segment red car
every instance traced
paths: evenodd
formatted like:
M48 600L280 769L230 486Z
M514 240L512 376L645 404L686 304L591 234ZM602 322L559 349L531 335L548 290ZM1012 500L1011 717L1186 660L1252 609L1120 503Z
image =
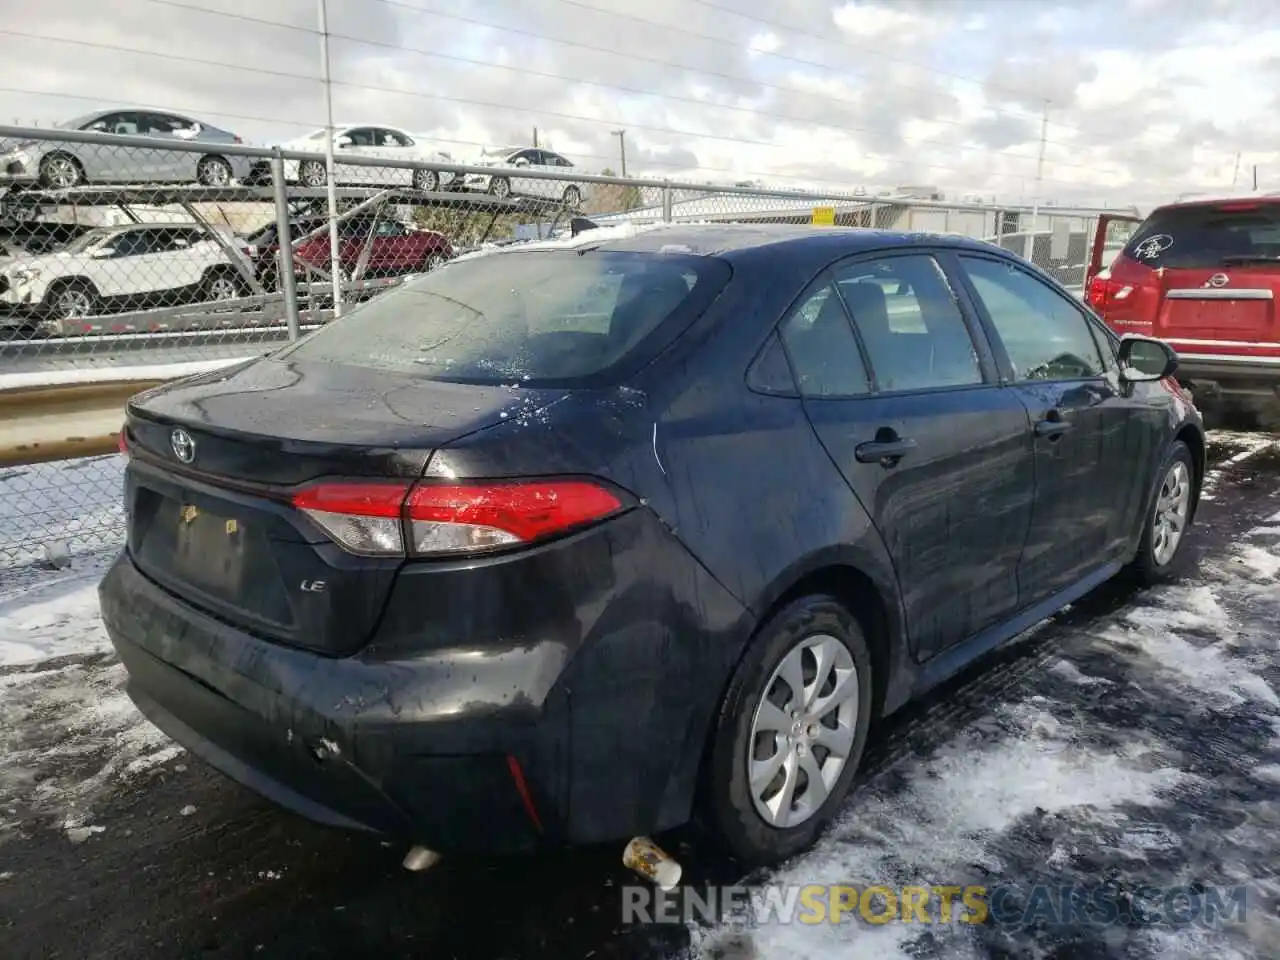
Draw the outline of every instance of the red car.
M1127 218L1104 218L1094 248L1086 299L1114 331L1157 337L1170 343L1179 354L1177 378L1194 391L1198 402L1203 398L1275 416L1280 410L1280 243L1280 195L1178 202L1160 207L1138 226L1109 267L1100 269L1108 221Z
M412 228L393 218L347 220L339 222L339 262L344 273L349 277L358 265L363 249L373 233L364 277L388 276L427 271L452 258L454 251L447 237L437 232ZM293 240L318 230L323 231L299 245L295 253L296 274L303 276L303 265L308 263L327 271L331 262L329 234L325 218L303 218L291 222L290 229ZM260 279L269 290L276 288L277 225L273 222L248 237L245 242L245 252L254 263Z

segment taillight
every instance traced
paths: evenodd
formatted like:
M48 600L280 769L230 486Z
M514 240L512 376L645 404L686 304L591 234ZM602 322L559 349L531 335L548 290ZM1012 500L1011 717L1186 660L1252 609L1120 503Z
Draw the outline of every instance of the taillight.
M336 543L351 553L367 556L433 556L482 552L545 540L617 513L624 507L619 499L601 485L583 479L454 484L413 484L393 482L326 482L300 490L291 502L322 528Z
M118 435L118 451L121 456L127 460L130 456L129 451L127 437L125 429L121 429Z
M1100 313L1113 304L1127 300L1132 294L1134 289L1131 285L1112 279L1109 270L1103 270L1090 281L1086 293L1086 299L1089 305Z

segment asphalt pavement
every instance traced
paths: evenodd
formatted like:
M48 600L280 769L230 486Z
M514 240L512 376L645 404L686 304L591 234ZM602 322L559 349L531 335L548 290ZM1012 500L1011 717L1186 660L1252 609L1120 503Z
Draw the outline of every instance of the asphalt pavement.
M7 958L326 958L330 957L533 958L826 957L1280 957L1273 899L1280 862L1280 664L1275 647L1280 541L1280 448L1224 433L1212 444L1213 475L1192 542L1196 573L1182 586L1141 591L1122 581L1108 585L876 730L844 818L809 856L751 881L890 883L1010 883L1026 889L1038 882L1140 884L1254 884L1248 919L1227 930L1149 928L1133 923L1071 928L988 926L955 930L732 929L711 923L655 925L623 922L622 889L635 880L620 864L621 846L528 859L447 859L423 875L401 869L402 849L310 824L272 806L133 724L118 696L119 667L101 651L0 669L0 747L19 759L0 767L0 956ZM740 882L742 872L675 835L661 841L683 857L686 884Z

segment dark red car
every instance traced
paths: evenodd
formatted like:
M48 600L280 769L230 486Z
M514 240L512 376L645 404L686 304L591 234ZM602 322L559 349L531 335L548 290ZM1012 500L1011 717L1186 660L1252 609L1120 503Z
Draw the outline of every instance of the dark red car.
M1116 333L1149 335L1167 341L1179 354L1177 377L1201 400L1218 400L1272 417L1280 412L1280 249L1280 195L1182 201L1160 207L1139 224L1107 268L1101 269L1106 223L1098 232L1086 295L1087 301Z
M416 229L390 218L363 218L339 222L339 262L345 275L352 276L367 243L370 247L364 277L392 276L427 271L452 258L455 253L447 237L435 231ZM331 260L330 241L326 218L301 218L290 223L292 240L320 231L297 247L295 254L296 273L301 277L306 263L328 271ZM277 224L273 222L245 239L245 252L254 263L258 276L268 289L275 289L276 283Z

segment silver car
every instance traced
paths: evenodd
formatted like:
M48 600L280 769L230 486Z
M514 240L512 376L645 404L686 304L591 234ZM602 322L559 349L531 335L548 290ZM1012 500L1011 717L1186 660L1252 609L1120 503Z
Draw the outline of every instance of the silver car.
M226 186L250 176L251 159L241 156L228 156L219 146L242 143L240 136L181 115L141 110L108 110L85 115L57 125L60 129L89 131L156 138L155 149L46 140L0 141L0 186L33 185L48 189L63 189L90 183L198 183L210 186ZM191 152L166 149L166 141L208 144L208 152Z

